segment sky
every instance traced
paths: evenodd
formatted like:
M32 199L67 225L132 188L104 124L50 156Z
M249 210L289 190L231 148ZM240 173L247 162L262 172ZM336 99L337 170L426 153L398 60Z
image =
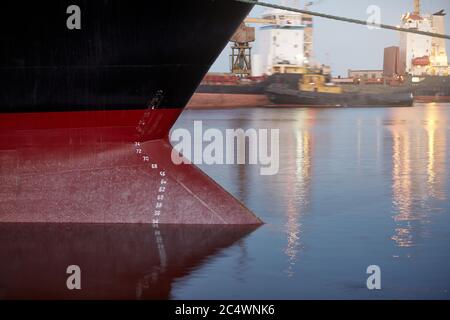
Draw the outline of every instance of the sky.
M370 30L365 26L314 17L314 52L317 62L331 66L333 75L346 76L348 69L382 69L383 63L383 51L385 47L399 44L399 32L388 30ZM310 7L310 10L325 13L364 20L368 20L367 8L372 5L379 6L381 15L381 23L393 25L399 25L402 14L413 10L413 0L315 0L316 4ZM433 13L443 9L449 14L445 17L446 29L446 34L450 34L450 0L421 0L421 13ZM229 72L229 56L230 51L227 46L211 68L211 72ZM252 11L250 16L259 18L266 9L256 6ZM265 2L280 3L280 0L264 0ZM305 2L311 0L299 0L302 9ZM450 41L447 41L447 52L450 53Z

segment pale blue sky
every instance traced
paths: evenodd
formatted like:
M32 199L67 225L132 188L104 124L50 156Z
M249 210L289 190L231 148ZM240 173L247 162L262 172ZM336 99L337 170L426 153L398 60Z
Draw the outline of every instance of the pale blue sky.
M369 30L364 26L320 18L314 18L314 49L316 57L321 63L331 65L334 75L346 75L348 69L382 69L384 47L398 44L399 37L397 32L388 30ZM382 24L400 25L400 16L405 12L413 10L413 0L321 0L309 10L365 20L369 17L365 10L371 5L376 5L380 7ZM421 0L422 13L433 13L443 8L448 14L446 18L446 33L450 34L450 0ZM228 63L229 48L225 49L210 70L216 72L227 72L229 68ZM250 15L254 17L260 16L264 9L260 7L255 7ZM265 0L266 2L279 3L279 1L271 0ZM450 51L450 41L447 41L447 50ZM301 6L308 0L300 0Z

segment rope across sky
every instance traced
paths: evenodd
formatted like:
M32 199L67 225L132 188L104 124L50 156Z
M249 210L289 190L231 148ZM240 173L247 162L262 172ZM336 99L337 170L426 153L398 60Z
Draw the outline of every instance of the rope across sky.
M394 26L383 24L371 24L366 21L362 20L354 19L331 15L317 12L289 7L263 2L251 0L234 0L236 1L255 5L272 8L301 13L324 18L329 19L341 21L363 25L367 25L379 27L379 28L418 34L437 38L441 38L445 39L450 40L450 35L442 34L435 33L410 29Z

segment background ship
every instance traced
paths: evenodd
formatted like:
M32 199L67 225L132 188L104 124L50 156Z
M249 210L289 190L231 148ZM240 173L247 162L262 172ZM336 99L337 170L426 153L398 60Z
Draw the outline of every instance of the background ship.
M259 220L240 203L194 166L186 164L175 166L171 160L172 147L168 141L169 130L183 109L203 77L252 6L234 1L221 0L171 1L78 0L76 7L69 0L56 0L29 3L25 11L22 3L7 0L0 5L3 16L0 22L1 49L0 54L0 180L0 222L148 223L233 224L241 223L260 224Z
M325 75L321 74L304 74L300 80L297 88L291 88L283 84L273 84L268 87L266 91L269 98L273 104L287 106L295 106L342 107L389 107L412 106L413 102L413 96L410 91L400 90L383 90L383 92L375 91L370 92L352 91L343 91L341 87L328 82Z
M370 90L344 91L341 87L329 82L329 77L323 74L306 73L302 75L297 86L290 86L283 83L276 84L272 84L265 90L271 102L277 105L290 106L296 107L301 106L336 107L373 107L413 106L413 95L409 90L401 89L383 89L383 91L375 90Z
M420 102L450 102L450 76L425 76L418 79L421 82L415 82L416 80L412 77L408 77L403 85L411 89L414 94L415 99Z

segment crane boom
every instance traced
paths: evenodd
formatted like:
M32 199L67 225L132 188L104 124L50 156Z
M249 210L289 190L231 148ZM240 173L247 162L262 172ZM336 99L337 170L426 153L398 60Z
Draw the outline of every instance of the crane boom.
M275 24L277 23L275 19L272 19L256 18L249 17L244 20L245 23L249 23L266 24Z

